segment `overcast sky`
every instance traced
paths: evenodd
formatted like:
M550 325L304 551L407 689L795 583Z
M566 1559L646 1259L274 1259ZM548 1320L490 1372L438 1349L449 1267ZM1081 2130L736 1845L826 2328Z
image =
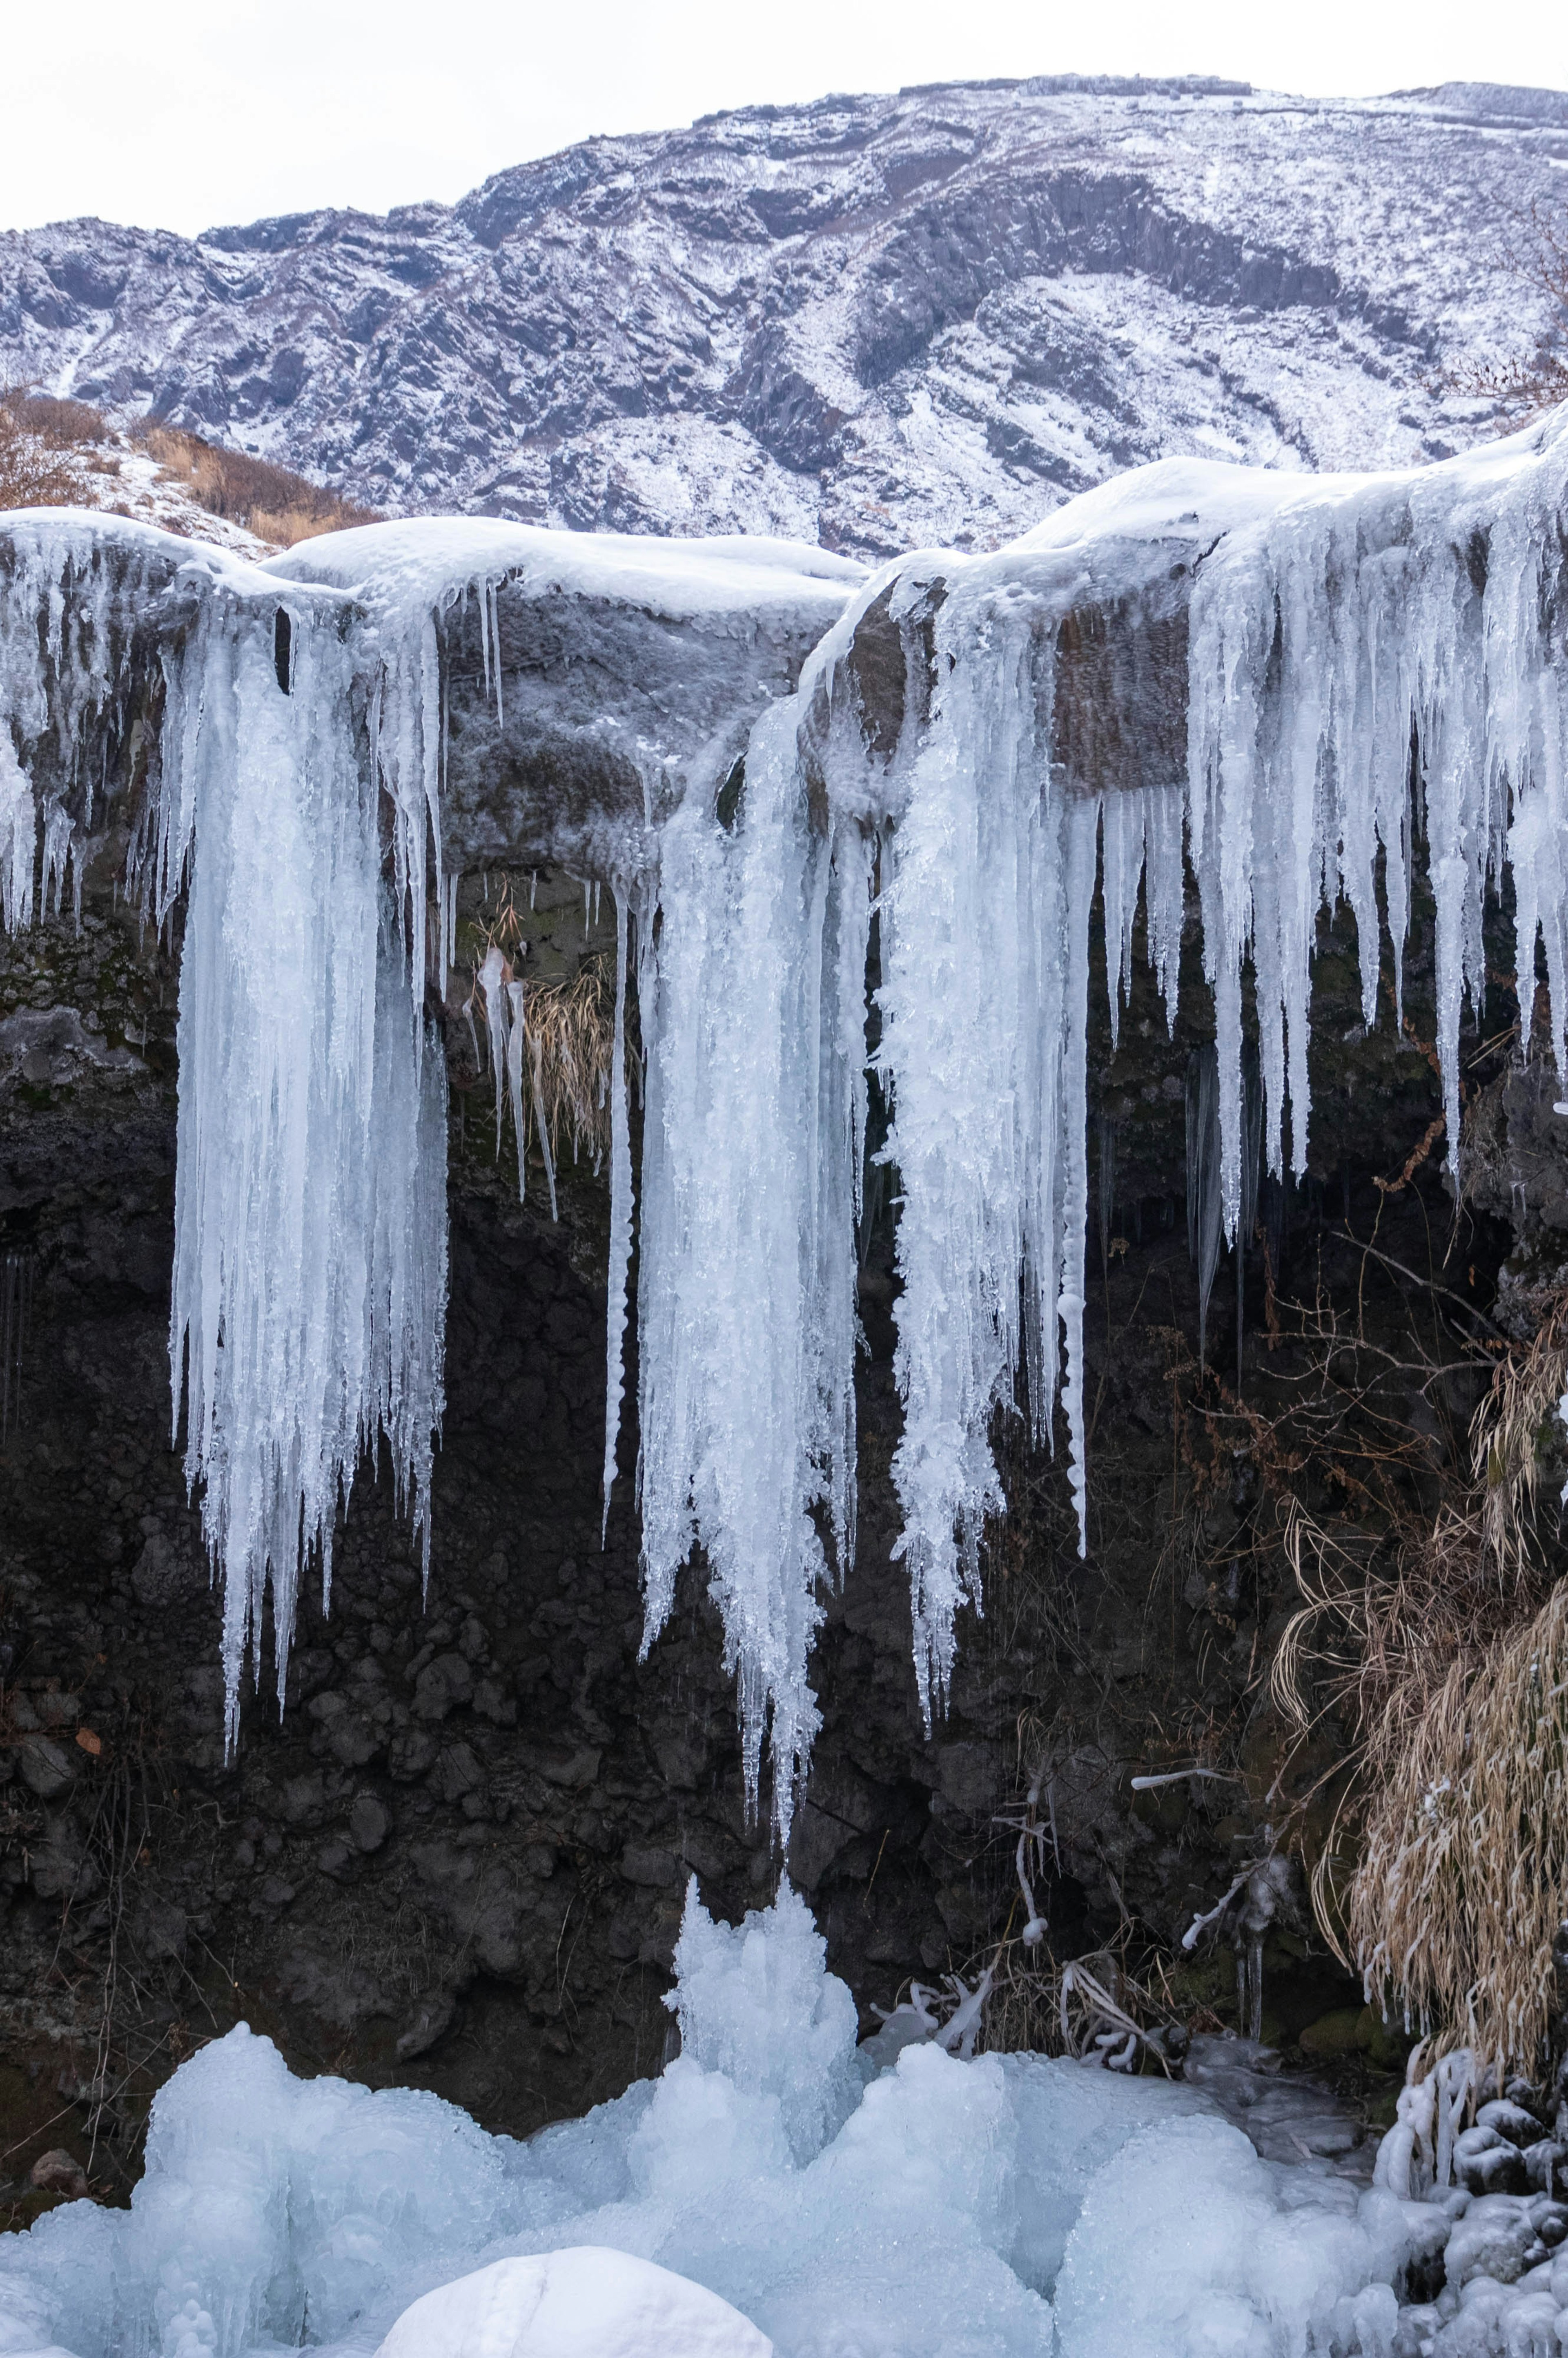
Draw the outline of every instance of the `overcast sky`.
M664 128L723 107L937 81L1052 72L1217 73L1299 93L1358 94L1461 78L1568 88L1568 6L1552 0L1496 9L1470 0L1123 0L1100 7L1047 0L384 0L374 7L330 0L170 0L150 9L118 0L8 0L0 125L0 229L85 213L183 231L329 204L378 210L427 197L452 200L498 168L598 133Z

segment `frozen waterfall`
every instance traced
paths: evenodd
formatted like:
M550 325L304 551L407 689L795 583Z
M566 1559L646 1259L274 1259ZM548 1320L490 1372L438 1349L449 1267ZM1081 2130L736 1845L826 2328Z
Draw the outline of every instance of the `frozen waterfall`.
M631 675L641 633L707 618L703 661L753 662L760 615L784 605L817 644L793 697L753 678L745 730L707 707L679 756L621 710L604 655L579 726L635 785L616 807L550 814L546 854L611 884L619 914L606 1478L613 1472L633 1217L638 1238L639 1496L650 1643L692 1546L701 1546L737 1680L752 1793L767 1740L782 1835L816 1726L808 1663L823 1582L845 1575L854 1551L855 1231L864 1157L867 944L879 927L878 1048L899 1208L896 1375L905 1422L894 1467L923 1704L940 1709L987 1516L1001 1508L990 1419L1018 1404L1043 1443L1062 1428L1086 1547L1083 1347L1090 909L1101 891L1114 1027L1141 892L1149 950L1173 1014L1189 871L1217 1012L1221 1192L1228 1234L1243 1202L1243 973L1255 980L1264 1147L1271 1170L1305 1166L1311 957L1319 911L1342 899L1356 915L1366 1021L1377 1021L1381 937L1401 957L1418 859L1434 893L1443 1103L1456 1157L1460 1009L1482 987L1482 896L1511 874L1521 977L1543 950L1558 1068L1568 1068L1567 424L1561 418L1474 456L1404 475L1310 479L1174 460L1102 487L997 555L904 559L876 575L782 545L602 542L486 524L373 527L317 542L258 569L112 520L49 514L7 522L0 581L0 909L14 927L79 864L114 741L156 740L136 846L142 892L160 922L182 909L179 1155L171 1357L187 1461L224 1593L230 1716L271 1577L281 1674L301 1564L322 1563L359 1458L384 1437L413 1515L427 1528L445 1292L445 1069L425 1009L445 979L459 844L438 624L456 602L477 599L497 732L526 730L539 676L507 666L503 604L515 584L622 614ZM634 986L646 1068L643 1168L633 1174L627 1103L627 987ZM127 711L129 649L155 630L157 694Z

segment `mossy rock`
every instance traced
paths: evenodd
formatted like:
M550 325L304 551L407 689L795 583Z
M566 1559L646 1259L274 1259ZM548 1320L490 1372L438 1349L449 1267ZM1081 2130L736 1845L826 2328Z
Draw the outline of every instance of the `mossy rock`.
M1361 2042L1372 2064L1378 2069L1402 2071L1413 2041L1397 2020L1385 2021L1376 2008L1369 2005L1363 2009L1362 2019L1364 2034Z
M1335 2008L1301 2029L1298 2042L1303 2053L1320 2060L1336 2060L1368 2048L1370 2044L1369 2006Z

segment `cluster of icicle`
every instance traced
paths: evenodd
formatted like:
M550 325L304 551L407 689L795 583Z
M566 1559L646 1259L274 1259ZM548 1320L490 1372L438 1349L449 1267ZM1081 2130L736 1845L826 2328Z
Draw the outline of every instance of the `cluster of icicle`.
M16 570L0 604L0 791L11 827L7 924L30 914L32 795L16 753L54 735L63 773L92 809L91 771L121 694L124 645L158 608L164 713L133 853L133 885L159 925L184 903L178 1031L179 1078L171 1345L176 1437L184 1406L186 1477L200 1490L204 1536L224 1589L223 1657L232 1736L246 1648L257 1652L269 1577L280 1696L303 1564L316 1559L330 1587L333 1527L362 1455L385 1439L397 1484L427 1544L432 1439L440 1416L446 1288L446 1065L424 1037L426 855L437 795L433 626L369 684L356 679L341 597L289 586L204 550L176 568L160 535L146 534L108 563L104 525L62 517L17 523L9 537ZM384 860L378 802L393 809L391 875Z
M1481 457L1400 478L1287 479L1179 462L1148 471L1141 512L1078 503L998 557L943 560L929 720L890 763L841 729L823 756L826 796L806 788L807 719L878 580L753 731L736 811L695 783L661 833L654 867L614 878L620 951L613 1064L606 1500L615 1467L634 1214L639 1250L639 1497L650 1644L694 1545L704 1552L738 1687L749 1793L771 1749L775 1826L785 1835L818 1719L807 1671L825 1587L854 1554L856 1284L868 1082L865 974L874 915L881 964L876 1054L899 1206L896 1378L905 1418L894 1465L923 1708L942 1706L986 1518L1002 1505L990 1427L1022 1383L1034 1437L1052 1438L1059 1393L1081 1533L1087 1541L1083 1357L1090 902L1101 884L1114 1028L1142 891L1148 946L1173 1019L1187 867L1195 876L1217 1022L1220 1190L1227 1234L1247 1195L1241 978L1254 972L1267 1162L1306 1163L1309 963L1319 909L1342 895L1357 918L1366 1020L1377 1018L1381 928L1393 943L1395 1018L1419 833L1436 904L1438 1046L1452 1152L1457 1140L1460 1006L1483 985L1482 893L1511 870L1522 976L1543 937L1559 1068L1568 1023L1568 716L1563 550L1568 435L1554 427ZM436 622L449 579L353 628L342 596L208 557L189 628L166 639L162 760L140 871L156 917L185 897L173 1362L210 1547L223 1578L231 1716L271 1574L281 1673L302 1561L330 1562L333 1523L361 1455L383 1437L426 1537L446 1289L444 1065L423 1032L427 896L443 914L435 968L444 979L456 898L439 866L442 707ZM1050 738L1056 622L1169 578L1175 560L1191 575L1186 775L1088 795L1057 768ZM34 579L0 641L0 897L8 925L29 914L39 824L17 755L54 728L67 748L114 695L114 617L94 614L90 528L80 522L20 534ZM480 977L496 1080L522 1132L524 1012L499 963ZM645 1065L643 1152L635 1207L627 1102L627 968L634 967ZM930 578L930 559L891 586L893 618Z
M433 626L372 683L365 734L350 643L333 594L292 589L286 601L217 583L167 656L161 783L146 858L148 905L161 924L184 896L178 1037L179 1087L170 1347L177 1417L183 1375L186 1479L200 1490L204 1535L224 1586L223 1658L231 1738L246 1647L258 1655L269 1578L280 1701L303 1565L317 1562L330 1600L333 1531L361 1458L386 1441L396 1487L428 1553L432 1440L440 1417L447 1268L445 1059L424 1025L427 842L438 817ZM384 858L378 806L393 810L391 873Z
M1114 1032L1142 883L1148 947L1173 1023L1187 867L1197 883L1205 968L1217 1004L1220 1203L1227 1238L1249 1195L1242 974L1254 973L1266 1163L1306 1169L1310 963L1320 910L1343 897L1357 917L1365 1020L1378 1020L1380 936L1390 939L1397 1023L1416 838L1422 836L1436 914L1437 1042L1451 1158L1457 1160L1461 1005L1483 990L1482 895L1512 872L1519 975L1533 979L1542 941L1560 1073L1568 1016L1568 434L1563 423L1479 457L1402 477L1292 481L1180 462L1148 471L1144 523L1073 534L1074 511L998 558L944 560L930 722L890 766L840 730L827 759L827 833L806 827L806 785L751 771L739 843L694 811L666 841L662 959L689 958L688 925L723 1000L652 998L651 1055L686 1077L670 1157L690 1156L678 1228L655 1172L643 1197L643 1500L659 1580L694 1531L723 1574L718 1586L742 1681L771 1682L778 1821L788 1826L787 1772L811 1716L799 1670L818 1567L812 1508L852 1496L851 1336L838 1287L857 1181L860 1003L852 980L874 842L881 973L877 1069L893 1115L884 1151L899 1190L896 1377L905 1423L893 1465L912 1593L916 1673L927 1723L948 1685L960 1606L978 1601L981 1526L1003 1502L989 1435L1022 1379L1035 1437L1051 1437L1058 1380L1081 1538L1087 1547L1083 1360L1089 911L1098 867ZM1186 775L1100 796L1079 792L1053 761L1054 624L1076 607L1167 581L1173 558L1191 568ZM762 746L783 749L850 642L852 613L808 665L793 716L770 719ZM922 558L892 590L892 617L920 596L932 568ZM658 1298L677 1233L682 1292ZM695 1521L668 1518L688 1484ZM687 1202L707 1206L708 1233L684 1216Z
M113 701L128 629L105 571L81 563L80 543L73 535L47 531L18 534L11 551L11 570L0 598L0 921L10 934L30 925L38 905L46 916L62 908L68 874L72 878L74 914L80 925L83 854L102 798L88 745L88 721ZM52 740L54 784L40 796L18 759L18 747ZM74 819L59 787L62 773L77 784L78 813Z

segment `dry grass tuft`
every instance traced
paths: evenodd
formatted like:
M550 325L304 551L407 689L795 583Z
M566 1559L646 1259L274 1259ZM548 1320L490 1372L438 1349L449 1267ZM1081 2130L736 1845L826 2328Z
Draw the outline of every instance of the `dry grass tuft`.
M553 1163L559 1164L563 1141L569 1141L574 1160L587 1156L597 1172L610 1150L610 1099L614 1006L613 985L600 958L587 958L570 981L530 983L524 998L524 1030Z
M1314 1908L1328 1939L1386 2008L1399 2005L1411 2024L1531 2073L1540 2068L1547 2028L1552 1937L1568 1907L1568 1592L1552 1586L1545 1525L1547 1473L1563 1454L1556 1406L1568 1382L1568 1297L1563 1298L1530 1347L1501 1364L1471 1426L1469 1482L1425 1530L1390 1545L1335 1538L1295 1506L1285 1536L1303 1603L1285 1631L1270 1676L1273 1699L1303 1736L1325 1709L1341 1712L1354 1730L1351 1772L1331 1840L1313 1872ZM1343 1880L1339 1860L1353 1827L1359 1830L1359 1861Z
M325 533L378 521L377 514L272 463L213 445L194 435L148 420L135 429L135 438L171 479L178 481L207 512L243 525L263 540L283 547Z
M1097 1952L1063 1962L1046 1949L1029 1949L1016 1937L1006 1938L988 1959L993 1974L981 2043L987 2051L1025 2051L1085 2059L1099 2056L1118 2071L1171 2075L1166 2036L1185 2028L1185 2010L1173 1991L1162 1959L1152 1955L1140 1978L1130 1970L1126 1928L1120 1940ZM1217 2017L1205 2017L1202 2026L1218 2028Z
M1568 1590L1559 1586L1538 1615L1476 1661L1457 1659L1424 1707L1368 1810L1361 1859L1348 1891L1350 1937L1375 1998L1401 2003L1411 2024L1440 2027L1439 2045L1468 2044L1486 2061L1538 2073L1544 2059L1551 2007L1552 1937L1568 1905Z

